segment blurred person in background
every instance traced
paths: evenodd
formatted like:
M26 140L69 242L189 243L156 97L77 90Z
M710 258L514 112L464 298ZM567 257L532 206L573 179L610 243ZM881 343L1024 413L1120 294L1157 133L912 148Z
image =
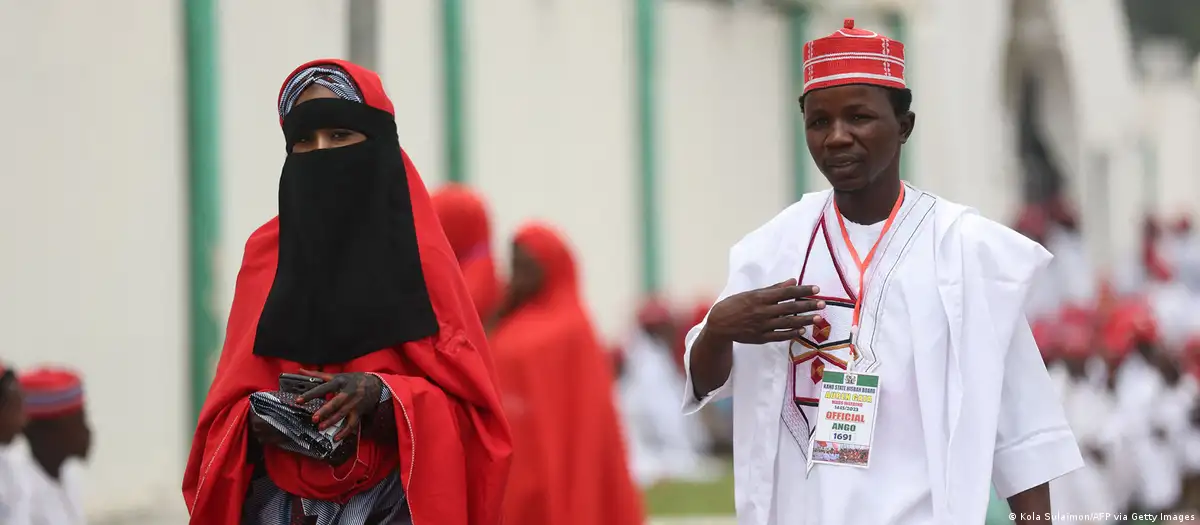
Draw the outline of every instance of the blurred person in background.
M28 525L30 517L31 491L28 472L31 465L27 444L19 440L27 421L24 406L24 398L14 369L0 363L0 523L7 525Z
M684 381L671 356L677 331L669 306L660 298L648 298L639 308L635 333L625 348L624 373L619 384L619 396L631 458L632 469L641 486L646 487L663 480L708 481L720 475L720 471L707 461L706 454L708 446L705 431L698 418L686 418L679 410L678 392L682 390Z
M600 342L582 296L576 260L561 234L545 224L533 223L520 227L513 237L511 279L492 340L505 406L514 432L514 460L505 502L505 523L528 525L639 525L644 521L640 496L631 477L614 399L611 361Z
M1144 264L1147 273L1156 277L1144 281L1138 292L1144 295L1153 312L1154 319L1161 331L1163 349L1178 356L1192 334L1200 332L1200 298L1200 252L1194 252L1194 240L1190 238L1188 221L1178 221L1169 228L1162 228L1153 220L1147 219L1146 235L1143 240Z
M1035 278L1034 284L1030 287L1029 298L1026 305L1026 314L1030 319L1035 321L1049 318L1056 314L1062 306L1064 301L1064 293L1055 271L1056 265L1053 259L1045 271L1039 273ZM1026 204L1018 215L1013 228L1030 239L1045 246L1049 230L1049 216L1040 205Z
M1185 472L1183 495L1185 509L1200 511L1200 403L1193 403L1193 407L1187 418L1188 426L1184 439L1183 452L1183 460ZM1194 336L1185 344L1182 354L1181 366L1186 380L1194 384L1200 383L1200 336Z
M1056 364L1052 365L1050 371L1073 432L1087 460L1084 467L1053 481L1051 485L1052 504L1056 513L1078 515L1102 512L1116 514L1127 510L1128 495L1122 486L1130 473L1116 468L1123 460L1120 436L1120 421L1113 417L1115 403L1104 384L1098 384L1089 377L1089 363L1095 354L1094 333L1091 326L1084 323L1061 322L1056 326L1053 339L1046 341L1039 339L1039 347L1043 344L1054 349L1051 354L1056 356ZM1115 474L1122 474L1119 480Z
M273 524L300 523L362 525L401 523L464 525L498 524L510 452L510 437L498 395L488 345L470 295L417 170L398 144L393 107L377 74L342 60L319 60L302 65L286 78L276 104L288 151L280 179L279 216L258 229L247 242L219 364L198 423L182 487L192 524ZM283 392L281 373L304 374L322 383L300 394Z
M1022 310L1032 279L1052 257L1038 244L973 212L901 182L900 151L915 127L911 93L904 85L904 45L846 21L843 29L805 45L805 82L800 101L810 153L834 189L807 195L731 248L727 286L703 323L689 332L685 410L692 413L716 397L734 397L736 505L740 525L823 523L900 525L983 523L987 509L990 483L1018 514L1043 516L1051 511L1049 481L1082 467L1082 459ZM815 463L813 439L833 440L828 424L816 426L823 379L843 377L825 370L876 374L881 387L875 394L868 468Z
M1166 260L1167 264L1178 271L1194 263L1189 256L1195 251L1198 240L1193 230L1191 216L1185 214L1172 219L1163 236L1162 245L1163 256Z
M1034 320L1055 315L1063 308L1091 305L1096 299L1096 275L1092 268L1078 223L1077 215L1060 196L1045 203L1027 204L1018 217L1014 229L1043 246L1054 256L1043 271L1039 273L1030 289L1026 310L1027 315Z
M1097 295L1096 286L1098 279L1085 245L1078 218L1078 214L1062 195L1056 195L1045 204L1049 221L1045 240L1042 244L1054 257L1049 264L1049 272L1058 280L1061 288L1062 305L1089 305L1095 302Z
M728 456L732 454L733 431L732 398L717 399L700 410L698 415L703 424L710 442L711 452L720 456ZM687 322L682 325L677 340L677 356L680 368L680 374L686 374L683 364L683 360L686 350L685 344L687 333L694 327L702 323L715 301L712 297L695 302L689 311Z
M491 242L491 228L488 211L481 195L468 187L457 184L447 184L433 193L431 197L433 206L460 267L479 316L487 328L493 321L503 295L503 285L497 273Z
M1100 336L1104 350L1115 355L1117 360L1113 385L1118 416L1123 422L1120 438L1136 466L1131 473L1135 483L1130 504L1133 511L1155 513L1173 510L1181 500L1183 471L1181 461L1182 450L1173 418L1186 425L1188 402L1178 365L1162 348L1158 329L1145 299L1136 296L1121 298L1110 305L1104 315Z
M83 505L82 462L86 460L91 447L91 433L85 413L83 384L79 376L72 371L61 368L41 368L25 371L19 379L24 396L25 413L28 419L24 432L34 462L28 480L31 490L31 524L36 525L76 525L86 523Z

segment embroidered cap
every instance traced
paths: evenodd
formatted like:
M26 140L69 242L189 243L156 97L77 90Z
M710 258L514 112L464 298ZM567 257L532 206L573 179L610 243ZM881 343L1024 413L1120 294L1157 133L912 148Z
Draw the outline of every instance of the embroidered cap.
M637 317L639 325L643 326L654 325L671 321L672 317L671 311L664 301L657 297L653 297L647 299L638 310Z
M906 87L904 76L904 47L902 43L868 30L856 29L852 17L844 21L844 27L831 35L808 42L804 47L804 79L803 94L818 89L850 84L868 84L901 89Z
M42 368L28 371L19 376L19 382L24 394L26 415L32 419L46 419L56 417L81 410L84 404L82 383L78 375L71 371L60 368Z

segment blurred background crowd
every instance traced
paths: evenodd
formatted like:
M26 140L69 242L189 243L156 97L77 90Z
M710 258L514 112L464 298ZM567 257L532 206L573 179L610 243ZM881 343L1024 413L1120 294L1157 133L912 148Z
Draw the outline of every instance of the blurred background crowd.
M487 201L499 272L506 275L510 236L517 224L534 217L558 226L575 250L585 299L617 373L612 396L621 414L630 466L652 517L732 515L729 406L717 404L697 418L680 417L682 334L702 317L724 284L728 247L804 193L827 187L807 154L797 104L804 42L836 31L844 17L905 43L918 128L905 150L903 176L915 185L977 209L1043 243L1057 258L1030 302L1029 316L1090 464L1087 470L1055 483L1055 508L1078 513L1200 508L1200 235L1193 225L1200 196L1200 3L1190 0L371 0L109 0L0 0L0 45L11 71L0 92L9 103L0 132L4 163L0 171L0 359L19 371L46 364L71 367L84 383L93 444L82 483L84 512L96 522L131 523L140 514L180 523L180 479L198 407L207 391L244 244L250 232L274 215L284 146L273 104L282 79L298 64L317 57L345 57L379 71L395 105L401 141L432 191L454 182L472 188ZM997 524L1007 521L1002 503L995 502Z

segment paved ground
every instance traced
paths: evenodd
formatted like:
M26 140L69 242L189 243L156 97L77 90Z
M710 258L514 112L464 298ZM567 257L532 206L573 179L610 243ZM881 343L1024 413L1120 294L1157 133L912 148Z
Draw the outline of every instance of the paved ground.
M174 516L164 513L154 514L144 513L137 515L115 516L108 519L95 521L93 525L181 525L187 523L187 516ZM666 518L652 519L647 525L737 525L732 517L697 517L695 518Z

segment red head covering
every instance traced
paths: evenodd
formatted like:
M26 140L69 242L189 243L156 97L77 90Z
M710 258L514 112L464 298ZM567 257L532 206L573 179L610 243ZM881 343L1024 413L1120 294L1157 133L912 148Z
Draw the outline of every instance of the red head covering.
M637 313L637 321L639 325L644 328L672 321L672 315L669 307L665 301L657 297L650 297L644 301Z
M497 275L490 242L491 228L487 210L482 198L474 191L465 186L454 184L448 184L432 194L432 203L461 268L469 290L480 317L486 319L496 310L502 297L502 285Z
M1192 232L1192 223L1191 216L1187 214L1183 214L1177 218L1172 227L1174 233L1179 234L1186 234Z
M1019 232L1028 237L1039 242L1045 239L1047 233L1049 216L1041 206L1035 205L1028 205L1023 208L1018 216L1014 229Z
M1061 357L1068 359L1086 359L1094 353L1093 340L1094 331L1090 325L1075 323L1064 323L1058 328L1062 331L1058 338L1059 343L1058 347L1061 353Z
M1195 378L1200 380L1200 334L1195 334L1186 341L1184 348L1182 362L1186 372L1190 374Z
M1133 351L1139 343L1157 343L1159 339L1158 328L1148 304L1143 298L1128 298L1116 302L1110 312L1101 332L1105 347L1112 356L1118 358L1123 358Z
M1060 347L1061 337L1055 326L1055 321L1043 319L1031 323L1031 329L1033 336L1045 362L1049 362L1061 357Z
M529 223L520 228L514 236L514 242L540 263L543 271L543 284L541 290L530 298L530 303L547 304L562 301L574 305L579 305L579 283L575 258L562 237L554 227L540 223Z
M26 371L19 376L19 381L24 397L26 415L31 419L49 419L80 411L84 406L84 395L82 382L78 375L71 371L63 368L42 368Z
M804 47L804 95L813 90L849 84L868 84L900 89L906 88L905 76L904 44L871 31L854 28L854 19L845 19L844 28L828 36L808 42Z
M264 448L266 470L276 485L288 493L314 499L343 502L398 470L407 495L414 524L489 525L497 524L511 450L509 429L502 413L487 342L450 246L440 227L424 185L407 155L403 156L421 266L439 331L434 335L323 368L327 373L370 372L379 376L393 393L398 442L389 444L359 439L356 461L337 468L268 446ZM253 233L247 243L228 323L224 348L198 423L182 487L192 524L238 524L253 467L246 462L248 396L253 392L278 389L278 374L297 371L303 364L252 353L258 319L272 285L278 259L279 223L276 217ZM347 71L361 90L367 105L391 113L393 108L376 73L342 60L318 60L299 67L297 73L317 64L333 64Z
M629 473L612 392L612 362L598 338L580 295L575 261L564 239L552 228L538 223L521 227L513 240L537 262L543 271L543 287L498 324L492 340L505 399L513 429L515 454L521 459L515 463L506 494L505 523L525 525L640 525L643 521L640 498Z
M1047 202L1046 211L1047 217L1054 222L1070 230L1076 230L1078 226L1078 214L1074 207L1065 199L1061 195L1057 195Z

